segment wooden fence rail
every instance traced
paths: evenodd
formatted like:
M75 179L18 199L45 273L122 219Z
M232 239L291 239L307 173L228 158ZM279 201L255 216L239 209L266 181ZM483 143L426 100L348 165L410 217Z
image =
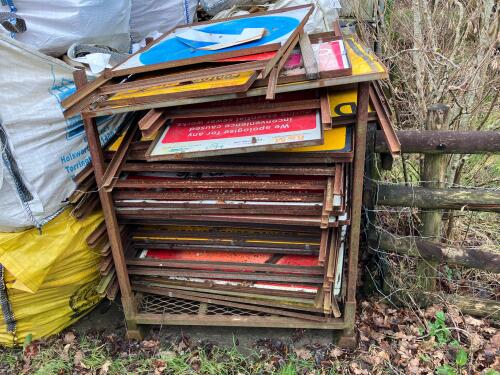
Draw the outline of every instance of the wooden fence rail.
M496 273L500 273L500 253L470 248L461 248L441 243L440 238L442 210L463 210L500 212L500 191L478 189L444 188L444 173L445 163L444 154L475 154L500 153L500 132L496 131L450 131L443 128L447 111L446 107L438 105L429 109L428 118L429 125L425 131L397 131L402 153L415 153L425 155L421 177L423 185L418 187L372 181L376 176L376 153L381 153L381 169L391 169L393 159L386 157L389 151L381 131L372 131L371 142L367 148L367 180L365 186L365 204L370 223L375 220L372 210L377 206L402 207L414 207L425 210L420 214L424 225L420 229L423 237L402 237L378 230L373 225L368 232L368 241L371 247L382 251L426 259L417 265L418 284L423 291L436 292L436 272L439 262ZM452 295L443 295L444 300L455 304L466 313L500 319L500 302ZM426 305L436 294L417 296L421 304Z
M461 248L444 244L431 242L416 236L404 237L394 236L386 232L374 231L370 231L370 242L384 251L414 257L420 257L424 259L439 262L443 262L451 265L455 265L478 269L495 273L500 273L500 253L470 248Z
M500 152L500 131L428 131L398 131L396 132L401 144L402 153L439 154L475 154L496 153ZM388 153L389 150L383 136L382 131L377 131L375 143L375 152L380 153Z
M396 207L414 207L426 209L441 209L464 210L481 211L500 212L500 191L495 191L482 189L436 188L417 187L391 184L379 183L375 185L374 197L376 205Z

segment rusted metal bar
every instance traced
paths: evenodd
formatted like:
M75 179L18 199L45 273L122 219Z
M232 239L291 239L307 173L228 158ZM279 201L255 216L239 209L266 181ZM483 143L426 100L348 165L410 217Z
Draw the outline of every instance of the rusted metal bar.
M153 238L133 236L133 237L137 243L146 244L180 244L193 247L202 246L218 247L233 246L237 246L241 248L251 247L250 248L260 247L266 249L300 249L318 251L319 249L318 245L307 243L297 243L288 241L286 242L278 242L274 243L269 241L263 240L261 242L257 234L255 237L257 239L251 240L239 241L223 239L204 239L202 234L193 234L189 237L184 235L185 238L163 238L153 237ZM192 238L196 235L196 239Z
M116 188L140 188L144 189L167 188L173 188L194 189L198 188L207 189L222 189L226 188L233 189L247 189L282 190L321 190L325 188L325 181L320 180L316 181L312 180L251 180L230 181L218 180L202 180L180 179L175 180L147 179L138 178L134 179L118 180L115 185Z
M267 248L304 249L319 250L319 246L313 243L294 240L280 241L263 239L257 234L254 235L253 239L241 239L205 238L202 233L191 233L189 234L185 234L181 237L163 236L159 236L147 237L135 234L131 234L135 240L142 243L155 243L174 244L197 245L203 245L226 246L224 245L247 247L263 246Z
M265 272L270 274L275 273L305 274L308 275L322 275L323 273L322 267L308 266L300 266L280 265L267 263L263 264L250 263L228 262L194 261L188 260L149 259L126 259L127 265L134 266L166 268L178 268L207 270L227 271L250 272Z
M265 306L276 309L276 314L281 315L290 316L304 319L305 316L312 318L306 320L318 320L315 318L320 318L322 322L324 318L318 315L313 315L296 313L288 314L290 310L296 310L318 314L322 312L316 308L298 303L275 302L261 299L255 300L248 298L243 298L235 296L229 296L211 293L183 290L153 285L148 285L147 283L135 282L133 284L133 288L143 291L152 288L156 291L160 288L166 292L171 292L173 297L175 295L179 297L181 295L185 296L185 299L192 299L189 297L212 299L214 304L217 301L224 301L232 303L241 303L252 306L254 305ZM256 308L255 307L248 309L252 310Z
M195 236L202 238L207 238L236 241L244 241L249 240L254 241L297 242L315 244L319 244L318 237L319 233L301 232L289 232L277 230L275 231L267 231L255 229L251 231L246 228L242 228L243 232L237 231L227 231L227 228L208 227L192 228L186 228L184 231L177 227L174 229L167 228L163 229L151 229L147 227L140 227L138 228L131 228L131 235L138 237L159 237L180 238L184 237L191 238Z
M377 94L376 89L370 84L369 93L370 97L370 101L373 106L374 107L378 117L378 121L382 129L382 132L386 141L388 145L389 151L393 157L398 156L401 152L401 145L396 133L390 121L389 115L387 111L383 108L383 105L380 100L380 93Z
M187 162L157 163L137 163L129 162L125 164L122 170L128 172L176 172L207 173L211 172L220 173L238 173L265 174L288 175L306 175L329 176L333 176L336 170L336 166L322 165L308 165L307 167L288 165L266 165L258 166L222 163L215 163L201 162L196 159L196 162L191 163Z
M126 318L131 334L137 330L135 319L137 313L137 309L132 291L125 261L123 248L118 221L114 212L111 194L99 188L99 194L105 220L115 267L122 297L122 302ZM105 169L104 159L100 143L99 136L95 119L83 116L84 125L89 147L95 178L98 186L102 186ZM87 81L84 70L77 70L74 74L74 79L77 89L82 87Z
M295 275L284 274L282 275L278 274L238 272L207 271L195 270L173 269L166 269L150 267L132 266L129 269L129 275L140 275L164 277L185 277L211 279L234 280L264 281L286 283L297 283L318 284L322 283L323 279L322 277Z
M324 196L323 192L298 192L274 191L242 190L237 191L228 189L210 190L193 189L192 191L182 191L174 190L170 191L166 190L162 191L144 191L122 190L115 190L113 194L114 200L132 200L136 199L167 200L178 200L182 201L193 200L217 200L221 201L234 200L255 201L266 202L270 201L291 202L315 202L321 204Z
M279 309L257 306L246 303L236 303L214 298L209 295L205 296L200 296L200 293L196 294L192 293L191 294L183 293L173 290L163 290L163 288L147 287L137 285L133 285L135 290L147 293L152 293L171 297L191 300L224 306L244 309L252 311L259 311L275 315L286 316L301 319L322 322L326 321L324 317L298 313Z
M317 322L294 318L279 316L245 316L211 315L204 316L184 314L162 314L140 313L136 316L138 324L175 325L183 326L244 327L279 328L292 329L302 328L305 329L321 329L325 330L340 329L345 329L347 325L344 319L325 319L325 322Z
M158 201L154 202L148 201L115 201L115 207L119 210L123 209L144 210L167 212L174 214L182 213L183 214L256 214L260 215L275 214L297 216L315 216L321 214L321 204L311 205L293 205L279 204L281 205L265 204L260 205L243 202L236 204L232 203L228 204L221 203L207 204L202 204L186 202L170 202Z
M248 282L241 283L237 285L215 283L213 280L208 280L196 282L180 280L172 280L163 278L151 277L141 277L140 281L154 283L160 285L164 285L170 288L187 288L205 290L215 290L222 295L226 292L239 292L249 294L255 294L264 293L271 297L295 298L303 300L314 300L316 293L311 293L295 290L282 290L270 288L266 288L261 284L259 285L254 283Z
M138 210L118 210L117 215L122 218L129 219L158 220L165 223L169 222L186 223L200 222L207 223L222 223L229 224L231 223L239 225L246 223L251 224L265 224L295 226L300 226L321 227L321 217L304 217L290 216L268 215L220 215L208 214L201 216L195 215L172 214L165 212ZM338 227L339 221L330 221L328 224L329 227ZM350 223L349 219L342 222L345 223Z
M354 162L352 176L352 184L351 225L351 229L349 245L348 268L347 287L346 302L344 310L344 317L354 328L354 321L356 302L356 287L358 268L359 242L360 234L362 201L366 144L367 125L369 96L369 82L358 83L357 114L356 114L355 137L355 149Z
M287 111L296 111L310 109L319 109L321 104L319 99L306 99L304 100L284 100L261 102L250 102L237 105L224 105L224 102L218 103L212 103L202 106L198 105L194 106L189 106L185 108L174 108L165 110L165 116L171 119L181 118L186 119L217 116L228 116L258 114Z
M152 78L141 79L141 80L110 85L109 84L99 89L99 94L111 94L131 90L142 89L168 83L176 83L199 78L205 78L212 75L243 72L257 69L257 70L261 69L266 65L261 61L253 61L219 67L203 69L199 69L195 71L177 73L171 73L167 75L159 76Z
M125 162L126 156L129 151L129 147L131 143L139 132L137 127L133 123L128 126L127 132L118 149L114 154L112 159L108 166L102 179L103 181L101 188L105 189L107 192L111 192L120 174L122 166Z
M222 252L260 253L295 255L318 255L318 250L310 247L298 248L282 247L284 248L274 247L267 247L262 245L250 247L230 245L218 246L199 244L193 245L175 244L159 242L154 243L138 241L134 242L134 246L139 249L152 249L175 250L209 251Z

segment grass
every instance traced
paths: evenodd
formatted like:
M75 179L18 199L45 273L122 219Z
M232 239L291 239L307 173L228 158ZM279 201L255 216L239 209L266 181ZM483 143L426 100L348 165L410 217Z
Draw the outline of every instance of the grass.
M76 343L66 344L60 340L50 340L46 342L31 344L37 346L36 354L28 358L24 355L22 349L0 349L0 374L15 374L22 373L38 375L71 374L164 374L187 375L195 374L222 375L270 374L274 375L317 374L338 374L334 368L324 369L316 364L313 358L306 360L298 358L294 353L283 355L276 353L265 353L254 351L247 355L242 354L235 345L229 348L217 347L200 347L188 348L179 350L179 344L174 344L168 347L158 346L152 350L146 349L139 344L134 348L127 348L127 352L117 352L107 343L105 337L83 336Z
M30 343L24 348L6 349L0 347L0 375L23 374L55 375L72 374L119 375L123 374L182 375L296 375L381 374L405 373L409 366L422 368L423 373L453 375L472 373L488 375L500 375L496 368L494 348L498 339L498 330L487 320L468 319L457 314L453 307L434 306L424 311L405 308L396 309L375 299L360 302L356 325L360 337L358 349L351 351L342 350L332 344L322 344L310 341L303 331L292 332L290 337L268 338L260 337L249 347L241 347L236 336L232 345L225 347L205 339L195 340L181 334L170 335L158 328L153 329L145 341L128 341L125 337L123 326L100 330L95 329L80 333L69 330L46 340Z

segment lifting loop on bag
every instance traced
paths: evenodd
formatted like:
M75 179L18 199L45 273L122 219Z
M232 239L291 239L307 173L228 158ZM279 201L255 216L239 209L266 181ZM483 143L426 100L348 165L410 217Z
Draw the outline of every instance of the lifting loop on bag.
M16 322L12 310L8 297L4 279L4 267L0 263L0 307L2 311L4 320L7 328L7 331L14 334L16 330Z
M10 12L0 12L0 24L8 31L14 34L17 33L24 33L27 29L25 20L17 15L16 16L17 9L14 4L12 0L1 0L1 6L7 6L10 8Z
M10 12L0 12L0 24L8 31L12 33L24 33L27 29L26 25L25 20L18 16L14 13Z

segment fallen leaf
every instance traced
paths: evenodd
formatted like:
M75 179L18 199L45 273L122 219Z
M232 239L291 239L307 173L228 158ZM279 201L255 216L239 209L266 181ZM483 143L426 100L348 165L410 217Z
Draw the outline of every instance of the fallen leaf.
M160 344L160 342L156 340L144 340L146 341L142 341L142 347L146 349L148 349L157 348Z
M99 375L104 375L108 374L109 370L110 367L112 363L111 361L107 360L102 366L99 372Z
M489 334L496 334L497 331L499 331L495 328L491 327L485 327L484 326L483 331Z
M32 343L28 345L27 345L24 350L23 353L23 357L25 361L30 359L34 357L38 354L39 350L38 346L36 344Z
M480 326L484 325L484 322L481 320L474 318L470 316L465 316L465 318L464 319L466 324L471 325L476 327L480 327Z
M306 361L310 360L312 358L312 354L309 350L305 349L295 349L294 351L298 358L303 360Z
M82 362L84 358L84 353L80 350L76 352L74 358L74 365L76 366L80 366L86 368L84 367Z
M337 347L333 347L335 348L331 349L329 355L332 357L339 357L345 353L339 348Z
M62 353L61 354L61 358L62 360L67 361L69 360L69 350L71 346L71 344L66 344L63 349Z
M74 333L70 331L71 332L67 332L64 336L64 338L63 340L65 344L71 344L75 342L76 337Z
M490 340L490 344L491 342L492 347L498 350L500 350L500 332L499 330Z
M441 308L437 306L433 305L427 308L424 314L424 316L428 319L432 319L434 318L437 311L441 310Z
M158 359L153 361L154 371L154 375L161 375L164 371L166 368L166 362L162 360L158 360Z
M483 341L484 341L483 337L478 334L479 333L472 332L469 336L470 346L470 350L473 352L475 352L480 349L483 345Z
M420 369L420 360L417 356L409 361L408 368L409 372L412 374L418 374L421 372Z

